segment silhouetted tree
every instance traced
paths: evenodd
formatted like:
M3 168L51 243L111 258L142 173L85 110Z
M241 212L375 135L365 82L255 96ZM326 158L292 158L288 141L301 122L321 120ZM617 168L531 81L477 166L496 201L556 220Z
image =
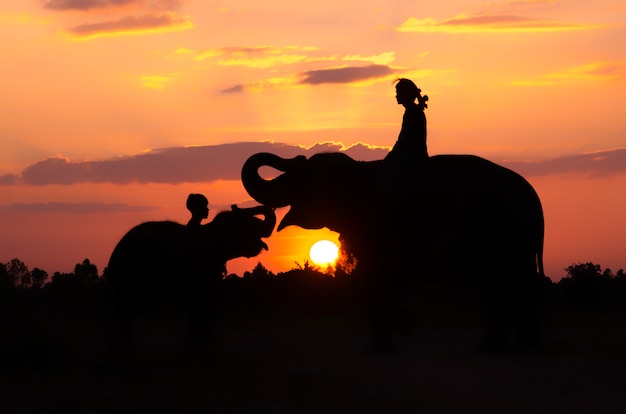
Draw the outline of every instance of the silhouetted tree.
M615 276L609 268L602 270L601 266L588 261L587 263L576 263L571 265L566 268L567 276L559 281L558 285L564 299L576 308L585 310L614 308L617 305L623 305L624 301L623 295L624 289L623 282L626 278L622 269L619 269Z
M44 284L48 278L48 275L46 271L38 268L35 268L30 272L31 276L31 288L41 288Z
M244 272L244 279L257 280L261 280L275 277L275 274L270 271L259 261L251 272L248 271Z
M319 267L311 264L306 258L301 266L301 264L297 262L295 262L296 267L292 270L303 271L299 273L305 272L306 273L317 272L319 271Z
M98 271L96 266L90 262L88 258L85 258L82 263L76 264L74 270L74 274L77 279L78 283L85 286L89 286L95 284L98 280Z
M6 264L6 269L10 278L12 286L21 286L21 284L28 281L30 276L28 268L21 260L15 258Z
M74 274L70 273L54 272L50 282L47 286L52 289L57 289L62 288L74 283L72 283L74 279Z
M3 263L0 263L0 291L11 289L14 285L13 284L10 276L7 270L7 266Z

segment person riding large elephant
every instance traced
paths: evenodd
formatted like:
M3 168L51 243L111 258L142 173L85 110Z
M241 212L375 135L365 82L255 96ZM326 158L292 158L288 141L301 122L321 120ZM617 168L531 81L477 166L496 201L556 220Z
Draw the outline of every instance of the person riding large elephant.
M342 248L357 258L357 268L366 278L370 294L373 349L383 352L393 349L392 332L395 296L409 278L427 278L444 273L464 277L486 293L487 323L485 351L498 352L510 349L511 321L515 317L516 338L520 347L539 343L538 321L532 307L532 296L537 274L543 274L542 256L543 252L544 220L540 199L530 184L517 173L479 157L467 155L440 155L428 157L406 167L391 190L380 184L384 161L358 162L342 153L325 153L286 159L270 153L258 153L248 159L242 167L242 183L253 199L269 207L291 207L278 226L278 232L291 224L307 229L327 228L340 233ZM258 172L265 165L282 172L273 179L264 179Z
M240 257L255 257L269 246L262 240L272 234L276 221L274 210L268 207L239 208L234 204L231 210L218 213L212 221L206 224L189 226L170 221L146 222L131 229L118 243L112 253L106 269L109 314L108 327L110 346L119 350L129 349L133 339L133 325L138 312L150 304L174 299L186 305L189 311L189 325L187 335L187 347L200 348L207 344L221 298L220 291L227 261Z

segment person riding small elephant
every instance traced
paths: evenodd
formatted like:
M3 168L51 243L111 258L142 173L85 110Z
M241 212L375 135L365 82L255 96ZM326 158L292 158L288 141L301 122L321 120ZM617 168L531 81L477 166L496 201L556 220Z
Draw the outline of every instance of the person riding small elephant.
M186 207L190 212L192 216L186 225L192 227L197 227L201 225L202 220L207 219L209 214L208 199L202 194L196 193L192 193L188 195L186 202Z

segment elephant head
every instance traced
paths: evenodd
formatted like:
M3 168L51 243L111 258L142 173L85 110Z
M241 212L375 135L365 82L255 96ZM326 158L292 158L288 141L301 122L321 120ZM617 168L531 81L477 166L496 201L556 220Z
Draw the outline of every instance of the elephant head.
M217 215L211 223L207 224L211 229L213 234L219 234L222 236L221 247L224 251L224 257L229 260L239 257L253 257L268 249L267 245L262 239L270 236L276 224L276 216L272 207L260 206L249 208L240 208L233 204L231 210L222 212ZM256 216L263 216L263 219Z

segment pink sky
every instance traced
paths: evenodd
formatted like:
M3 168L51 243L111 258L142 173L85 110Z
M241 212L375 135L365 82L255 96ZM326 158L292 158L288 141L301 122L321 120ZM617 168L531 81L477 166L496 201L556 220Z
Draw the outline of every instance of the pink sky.
M346 150L357 159L381 158L397 137L403 109L395 104L392 80L400 76L412 78L430 98L427 110L430 154L472 153L520 171L536 188L544 204L546 219L546 270L555 281L564 275L563 268L573 263L591 261L614 270L626 267L626 118L623 111L626 106L626 6L619 0L581 1L537 0L490 2L467 0L436 2L393 1L291 2L148 0L5 0L0 15L2 67L0 73L0 263L18 257L30 267L41 267L50 273L70 270L87 256L102 270L115 243L132 226L146 220L188 220L183 201L189 192L205 192L211 203L212 214L234 203L252 203L237 179L242 161L260 148L286 154L311 154L323 147ZM308 257L308 249L317 239L336 235L293 228L271 236L269 251L254 259L229 262L228 271L242 273L260 261L273 271L288 270Z

